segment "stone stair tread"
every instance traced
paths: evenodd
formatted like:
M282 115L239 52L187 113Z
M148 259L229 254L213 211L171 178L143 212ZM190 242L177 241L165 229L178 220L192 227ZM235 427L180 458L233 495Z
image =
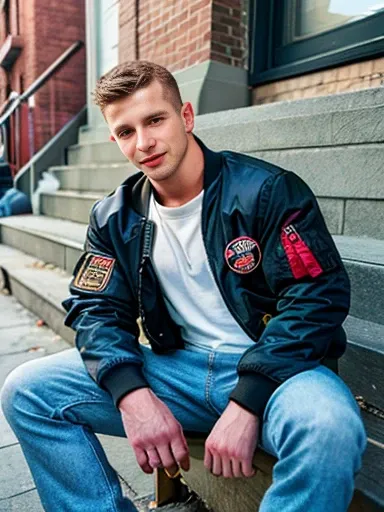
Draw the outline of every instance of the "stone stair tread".
M59 242L65 245L69 245L73 247L82 249L85 240L87 225L75 222L42 215L21 215L3 218L0 218L0 224L9 227L32 234L36 234L44 238Z
M355 343L359 345L367 346L371 349L384 355L384 325L351 316L348 316L344 323L344 327L346 331L348 340L351 343Z
M86 192L82 192L70 190L58 190L54 192L46 192L42 193L42 196L58 196L64 198L89 199L92 200L97 200L103 198L103 195L101 194Z
M384 266L384 240L380 240L366 237L357 237L342 235L335 235L333 238L344 261L345 260L377 265Z
M39 266L39 260L18 250L2 244L0 244L0 268L3 268L13 277L22 282L36 293L44 298L58 309L64 313L61 303L68 295L68 287L72 276L66 272L58 268L51 268L51 266ZM348 340L353 343L366 346L374 350L384 354L384 325L351 316L348 317L344 325L346 329Z
M24 253L18 250L2 244L0 244L0 267L4 269L9 275L21 282L52 305L64 313L64 309L61 305L62 300L68 296L68 287L72 276L58 268L51 268L51 266L40 266L41 262L35 258Z
M82 248L85 240L87 226L86 224L43 215L19 215L10 217L0 218L0 225L2 225L32 234L37 234L44 238L49 239L73 246L77 248ZM340 235L334 235L333 238L340 253L344 261L382 266L384 267L384 240ZM85 194L77 194L82 197Z
M96 162L86 164L60 165L50 167L49 170L52 171L61 170L59 171L68 170L72 170L95 169L103 169L107 170L113 168L122 169L126 169L133 166L127 161L127 163L121 163L111 162L110 164L102 163L94 163Z
M373 108L384 105L384 91L382 87L378 87L356 92L352 91L333 95L327 95L310 98L275 102L247 107L210 113L197 116L197 120L207 120L207 125L212 118L212 124L219 125L227 116L233 118L234 122L241 119L270 119L286 117L298 117L308 115L315 115L325 113L355 110L369 108Z

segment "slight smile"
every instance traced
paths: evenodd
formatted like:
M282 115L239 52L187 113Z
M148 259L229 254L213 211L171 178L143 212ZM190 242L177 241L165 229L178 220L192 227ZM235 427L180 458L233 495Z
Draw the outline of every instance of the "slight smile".
M149 167L153 167L157 166L162 163L165 153L161 153L163 154L156 154L146 158L141 161L140 162L141 165L144 165Z

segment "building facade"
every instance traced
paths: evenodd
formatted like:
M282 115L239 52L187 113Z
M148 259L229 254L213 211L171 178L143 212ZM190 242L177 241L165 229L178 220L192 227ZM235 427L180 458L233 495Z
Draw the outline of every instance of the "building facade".
M200 113L285 100L311 97L382 85L384 77L384 5L374 0L250 0L119 0L87 0L89 12L99 10L99 18L105 17L105 11L114 12L115 25L118 30L118 41L115 45L114 62L136 59L152 60L169 68L175 75L185 96L193 102L196 110Z
M23 93L66 49L78 40L85 41L85 14L84 3L73 0L64 2L57 0L36 0L29 2L18 0L1 0L0 5L0 105L4 108L11 92ZM30 152L35 152L53 137L86 103L85 84L86 78L85 51L81 50L53 77L35 94L27 113L22 109L22 120L24 127L21 134L22 142L29 147ZM27 129L25 123L29 124Z

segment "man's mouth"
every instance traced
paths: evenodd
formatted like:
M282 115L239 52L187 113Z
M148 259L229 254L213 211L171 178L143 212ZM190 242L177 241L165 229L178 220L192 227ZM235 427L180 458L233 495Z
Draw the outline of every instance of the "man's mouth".
M143 165L150 167L154 167L162 163L165 153L161 153L163 154L158 154L152 155L140 161L140 164Z

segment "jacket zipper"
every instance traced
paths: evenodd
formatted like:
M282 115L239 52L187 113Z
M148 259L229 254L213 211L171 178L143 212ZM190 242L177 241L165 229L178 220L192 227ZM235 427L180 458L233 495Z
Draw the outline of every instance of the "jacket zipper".
M142 218L141 225L142 223L142 230L144 230L143 250L142 251L139 270L139 291L138 295L139 305L139 310L143 328L146 337L154 343L159 344L159 341L157 340L150 334L146 325L146 320L143 307L142 306L141 294L142 286L142 275L144 266L149 255L149 251L151 244L151 240L153 228L148 222L146 218ZM150 230L146 230L148 225L150 226Z

